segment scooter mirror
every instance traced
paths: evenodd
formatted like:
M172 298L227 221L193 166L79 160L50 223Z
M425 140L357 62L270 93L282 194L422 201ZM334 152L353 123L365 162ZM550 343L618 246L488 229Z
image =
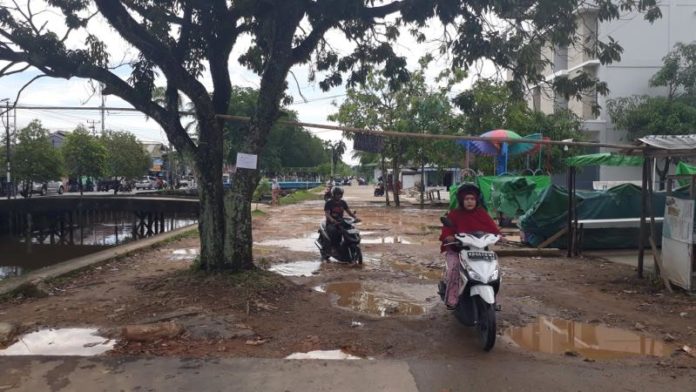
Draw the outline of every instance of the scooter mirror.
M440 220L443 225L443 226L452 228L454 225L446 216L442 216L441 218L440 216Z

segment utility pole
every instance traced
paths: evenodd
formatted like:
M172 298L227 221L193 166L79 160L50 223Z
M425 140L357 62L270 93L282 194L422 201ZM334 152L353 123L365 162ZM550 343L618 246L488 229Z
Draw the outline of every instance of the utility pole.
M89 125L88 127L91 131L94 137L95 135L96 137L96 129L95 125L100 122L93 120L87 120L87 122Z

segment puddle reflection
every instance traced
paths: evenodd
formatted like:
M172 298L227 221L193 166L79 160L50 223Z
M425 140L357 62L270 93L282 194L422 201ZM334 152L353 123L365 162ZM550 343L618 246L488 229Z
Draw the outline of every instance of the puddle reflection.
M63 329L47 329L34 332L24 335L17 342L3 350L0 350L0 356L36 355L83 356L92 356L104 353L112 349L116 341L97 335L98 331L96 328L65 328Z
M174 250L169 258L171 260L180 261L191 261L195 259L199 254L199 248L189 248L187 249L178 249Z
M404 237L396 236L385 236L381 237L372 238L368 237L361 237L361 243L368 244L395 244L399 243L402 244L411 244L412 242Z
M434 292L430 286L420 285L399 285L405 291L411 289L412 293L400 292L386 285L382 290L377 289L376 285L365 284L361 282L337 282L315 287L314 290L331 295L336 306L367 314L377 315L381 317L396 316L420 316L426 312L426 306L419 300L412 297L417 296L422 297L423 302L429 295L424 293Z
M276 264L272 265L268 270L279 274L283 276L307 277L312 276L320 269L322 263L319 261L299 261L295 262L285 263Z
M634 332L597 325L575 322L566 320L541 317L538 322L522 327L511 328L505 332L505 336L520 347L533 351L555 354L560 354L570 351L576 352L584 357L592 359L613 359L637 356L655 356L660 357L668 355L673 351L671 347L661 341L642 336Z
M262 246L269 246L286 248L291 251L302 252L317 252L317 248L314 242L318 236L318 234L314 232L306 234L299 238L278 239L268 240L259 242L255 242L255 245Z

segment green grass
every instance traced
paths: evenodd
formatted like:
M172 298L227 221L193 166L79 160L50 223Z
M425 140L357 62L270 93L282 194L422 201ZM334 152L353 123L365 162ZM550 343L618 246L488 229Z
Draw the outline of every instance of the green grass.
M259 209L255 209L251 211L252 217L259 217L266 216L267 214L267 213Z
M322 198L322 195L317 193L313 192L313 190L300 190L283 197L279 201L281 205L287 205L299 203L309 200L318 200Z

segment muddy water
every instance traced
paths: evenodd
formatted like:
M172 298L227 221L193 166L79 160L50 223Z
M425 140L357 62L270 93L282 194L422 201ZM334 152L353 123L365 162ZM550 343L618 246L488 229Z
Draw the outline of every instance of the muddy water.
M198 257L199 253L200 252L198 248L187 248L185 249L179 249L173 250L169 258L170 260L179 261L191 261Z
M141 238L143 237L133 230L135 223L126 219L127 215L120 215L114 218L91 223L66 229L62 237L57 233L38 229L33 232L30 242L25 238L0 235L0 276L0 280L10 277L22 275L30 271L100 251L105 249ZM166 219L164 232L169 231L193 224L196 220L187 218Z
M46 329L30 333L20 337L18 341L4 350L0 350L0 355L6 356L27 355L44 355L75 356L92 356L104 353L112 349L116 341L98 335L96 328L66 328L64 329Z
M298 261L288 263L276 264L272 265L268 270L279 274L283 276L292 276L299 277L304 276L306 277L311 276L318 272L321 267L321 261Z
M660 357L670 355L674 348L661 341L643 336L631 331L606 327L601 325L588 324L565 320L542 317L536 322L523 327L512 328L505 331L505 337L520 347L532 351L554 354L561 354L571 352L577 353L583 357L591 359L614 359L639 356L655 356Z
M318 236L319 235L315 232L303 234L301 237L282 239L277 239L267 240L259 242L255 242L255 245L261 246L282 247L294 252L318 252L318 249L314 243Z
M429 301L435 292L435 287L430 285L406 284L395 285L379 282L337 282L315 287L316 291L327 293L335 306L358 312L382 317L395 316L420 316L427 312L434 301Z
M389 236L371 237L363 235L361 239L361 243L366 244L411 244L412 242L408 239L398 236Z

